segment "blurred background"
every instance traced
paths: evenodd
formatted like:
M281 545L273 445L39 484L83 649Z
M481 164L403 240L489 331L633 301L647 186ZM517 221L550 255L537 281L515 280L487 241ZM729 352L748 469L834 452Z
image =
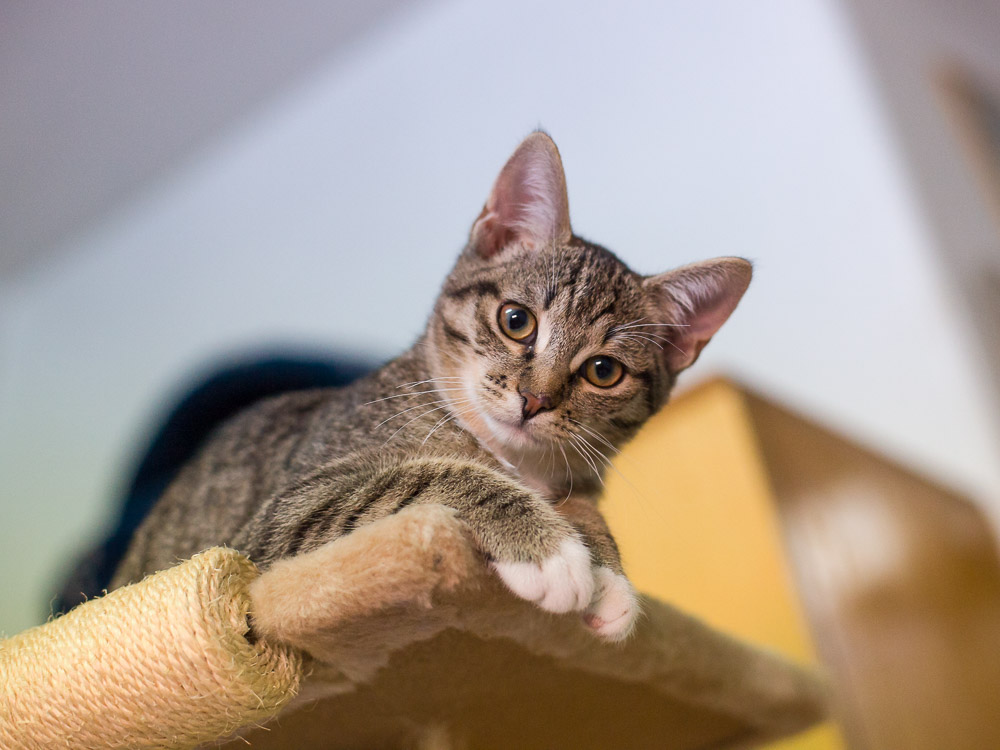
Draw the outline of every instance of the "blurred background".
M711 255L742 255L756 261L756 279L739 310L686 377L688 383L722 372L972 498L994 524L1000 516L1000 8L983 0L790 0L695 2L360 1L111 3L3 3L0 13L0 631L10 634L45 619L48 600L75 554L104 534L126 473L168 401L210 366L260 350L338 351L377 363L412 343L500 167L524 134L542 125L563 151L575 231L612 248L637 270L650 273Z

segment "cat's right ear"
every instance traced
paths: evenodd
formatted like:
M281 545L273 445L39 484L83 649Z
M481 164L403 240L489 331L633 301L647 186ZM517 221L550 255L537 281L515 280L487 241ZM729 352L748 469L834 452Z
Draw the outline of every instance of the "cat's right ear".
M535 131L519 145L502 170L480 215L471 229L469 248L482 258L489 259L508 247L517 244L530 248L540 248L549 244L568 242L572 234L569 217L568 199L564 172L558 149L550 137L542 131Z
M752 277L752 264L743 258L725 257L688 265L660 275L646 278L643 284L650 292L665 318L672 321L657 334L666 345L663 351L669 370L675 373L693 364L704 347L733 312L748 287Z

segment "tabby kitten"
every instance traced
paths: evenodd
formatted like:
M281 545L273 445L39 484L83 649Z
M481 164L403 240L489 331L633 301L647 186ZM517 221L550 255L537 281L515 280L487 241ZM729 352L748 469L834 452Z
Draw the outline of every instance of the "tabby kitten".
M545 133L535 132L520 145L503 168L455 266L445 282L425 332L413 348L379 370L345 388L290 393L258 403L221 427L166 491L137 533L112 583L118 587L216 544L232 545L265 569L277 560L310 550L412 504L440 503L457 510L492 569L513 593L551 612L579 611L593 631L612 641L628 634L638 610L633 591L623 572L617 548L595 506L608 453L628 440L666 400L678 372L689 366L736 306L752 276L749 262L736 258L715 259L647 278L633 272L607 250L573 235L564 175L557 147Z

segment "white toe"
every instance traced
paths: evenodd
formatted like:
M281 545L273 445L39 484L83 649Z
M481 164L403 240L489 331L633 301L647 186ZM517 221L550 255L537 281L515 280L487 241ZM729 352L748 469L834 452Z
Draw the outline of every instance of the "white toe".
M578 539L568 539L561 544L558 552L539 563L494 561L492 565L501 579L517 596L536 603L545 610L558 613L584 610L591 601L595 587L594 575L591 567L589 551Z
M627 578L605 567L595 569L597 588L594 600L584 615L585 622L601 637L610 641L621 641L631 633L639 612L638 598L631 584Z

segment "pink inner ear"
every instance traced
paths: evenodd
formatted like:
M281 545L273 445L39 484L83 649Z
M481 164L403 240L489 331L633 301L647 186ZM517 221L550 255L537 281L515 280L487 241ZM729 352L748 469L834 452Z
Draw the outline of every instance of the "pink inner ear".
M742 297L751 279L752 268L749 262L738 258L724 258L691 265L645 280L662 292L661 299L668 309L663 311L679 326L670 329L670 344L663 351L669 367L674 373L692 365L704 347L731 315Z
M481 256L485 258L490 258L517 240L515 233L510 227L503 224L501 219L486 206L475 223L472 232L472 242Z
M474 225L471 239L480 255L489 258L507 246L518 243L530 248L540 247L553 241L568 240L571 235L565 180L560 157L554 143L544 133L534 133L522 143L508 161L498 177L481 215Z

